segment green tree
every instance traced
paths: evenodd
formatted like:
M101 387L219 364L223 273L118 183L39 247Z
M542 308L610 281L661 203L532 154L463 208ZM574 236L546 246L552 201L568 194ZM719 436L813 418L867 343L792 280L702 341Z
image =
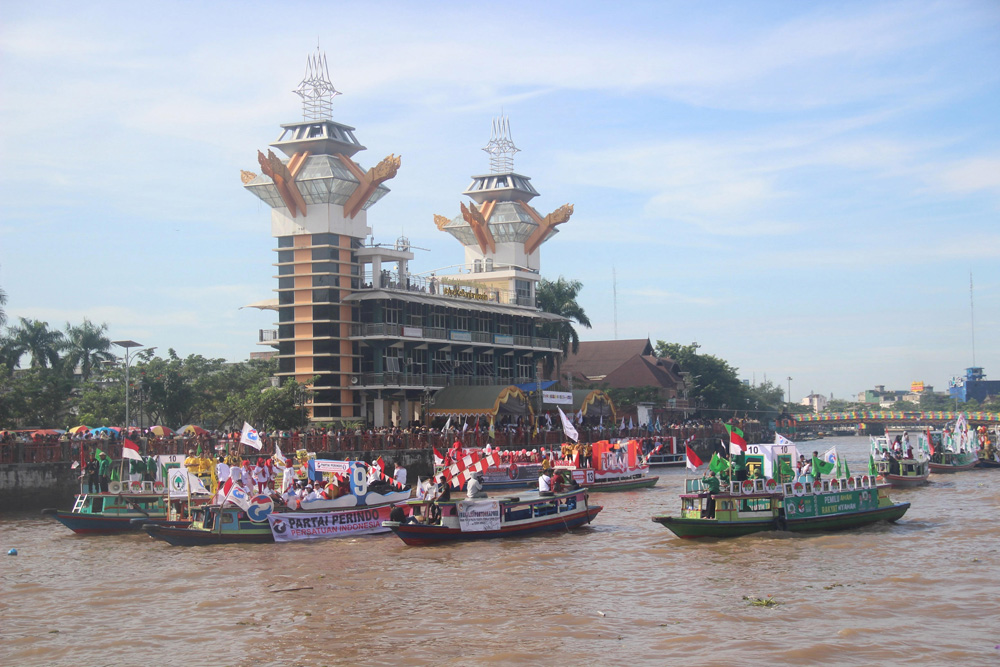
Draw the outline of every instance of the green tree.
M682 345L658 340L655 347L657 356L671 358L679 364L683 372L688 373L688 380L690 384L689 397L698 397L708 410L716 412L725 411L749 411L752 407L748 401L750 397L746 385L738 378L737 369L724 360L712 355L698 354L698 344Z
M60 352L65 348L65 340L62 333L57 330L50 330L46 322L20 317L21 325L15 329L12 353L17 356L15 366L19 366L21 356L26 353L31 355L31 368L46 368L58 366L60 361Z
M111 343L106 333L108 324L95 325L88 319L84 319L83 325L73 326L67 323L66 330L66 353L64 359L68 372L72 374L76 368L80 368L81 376L84 381L88 380L94 371L100 364L114 360L114 356L110 351Z
M536 303L539 309L545 312L557 315L567 320L559 322L546 322L539 327L540 335L557 339L562 353L556 360L546 356L545 365L546 374L551 375L554 366L561 367L561 359L567 357L571 349L575 354L579 346L579 336L572 322L587 328L591 328L591 323L583 309L577 302L577 298L582 288L582 283L577 280L567 280L561 276L555 281L549 281L543 278L536 287Z

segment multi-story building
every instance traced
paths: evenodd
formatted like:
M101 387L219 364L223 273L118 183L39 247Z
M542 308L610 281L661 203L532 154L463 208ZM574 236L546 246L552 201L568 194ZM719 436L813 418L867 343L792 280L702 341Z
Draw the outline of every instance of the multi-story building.
M491 173L475 177L465 194L473 200L455 217L434 216L435 224L464 244L465 261L455 274L412 273L413 254L407 238L386 246L368 240L367 210L389 191L382 183L396 175L401 159L391 155L366 172L352 157L365 148L356 140L353 128L331 120L334 91L324 57L318 54L308 60L307 75L296 91L303 99L303 121L282 125L282 135L272 145L288 157L257 154L264 174L243 173L244 186L272 207L272 234L278 241L277 333L262 332L260 342L278 347L279 376L311 384L310 421L360 419L374 425L405 424L422 417L436 390L449 385L504 386L535 381L538 360L559 350L558 341L538 335L541 322L563 319L537 309L535 299L542 245L573 212L569 204L542 218L527 202L538 194L527 177L513 171L514 147L506 119L495 120L493 137L485 150L491 155Z

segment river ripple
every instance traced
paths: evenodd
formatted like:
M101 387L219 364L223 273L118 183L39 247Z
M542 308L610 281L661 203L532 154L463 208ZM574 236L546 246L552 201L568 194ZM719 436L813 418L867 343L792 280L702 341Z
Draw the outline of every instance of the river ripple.
M1000 543L997 532L999 470L978 470L935 478L924 488L894 491L893 498L914 503L902 522L831 535L788 536L775 533L720 541L683 541L649 520L652 514L677 509L685 471L668 468L654 490L592 496L606 508L591 527L570 534L423 548L406 547L392 535L285 545L237 545L185 549L154 542L143 535L81 537L36 514L0 515L2 553L15 546L21 555L0 559L0 665L252 665L419 664L478 665L765 664L788 665L985 665L1000 662ZM867 465L867 438L842 438L799 445L809 451L837 444L857 472ZM743 596L771 596L781 604L771 608L749 607Z

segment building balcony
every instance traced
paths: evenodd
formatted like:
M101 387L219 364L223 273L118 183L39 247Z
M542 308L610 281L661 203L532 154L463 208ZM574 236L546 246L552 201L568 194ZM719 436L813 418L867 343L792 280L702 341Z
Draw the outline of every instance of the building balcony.
M432 327L419 327L388 323L352 324L351 339L358 340L387 338L410 339L416 341L437 341L455 343L469 343L487 346L519 348L553 351L560 350L557 339L552 338L444 329Z
M259 332L258 345L267 345L277 347L278 339L278 330L274 329L261 329Z
M535 382L535 378L515 377L502 377L475 375L426 374L394 372L385 372L381 373L362 373L352 377L352 389L381 389L388 388L411 389L438 389L447 386L480 386L522 384Z
M370 272L366 272L362 280L361 289L395 291L413 294L423 294L457 301L474 302L468 306L473 307L475 303L486 304L496 304L532 308L536 308L535 299L531 295L479 285L471 280L464 281L452 278L447 282L435 277L428 278L423 276L407 275L401 280L398 274L385 271L374 278Z

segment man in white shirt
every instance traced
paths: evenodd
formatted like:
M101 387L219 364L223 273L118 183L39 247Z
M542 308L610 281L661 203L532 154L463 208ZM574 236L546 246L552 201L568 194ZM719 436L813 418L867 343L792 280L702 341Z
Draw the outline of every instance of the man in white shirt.
M467 482L467 498L470 499L484 497L487 495L482 490L482 473L477 473Z
M230 466L225 463L225 458L219 455L216 467L216 474L219 486L221 487L230 478Z
M398 461L395 463L394 478L397 483L398 483L400 488L405 488L407 479L407 470Z
M540 493L551 493L551 474L548 469L544 469L539 477L539 487L538 489Z

